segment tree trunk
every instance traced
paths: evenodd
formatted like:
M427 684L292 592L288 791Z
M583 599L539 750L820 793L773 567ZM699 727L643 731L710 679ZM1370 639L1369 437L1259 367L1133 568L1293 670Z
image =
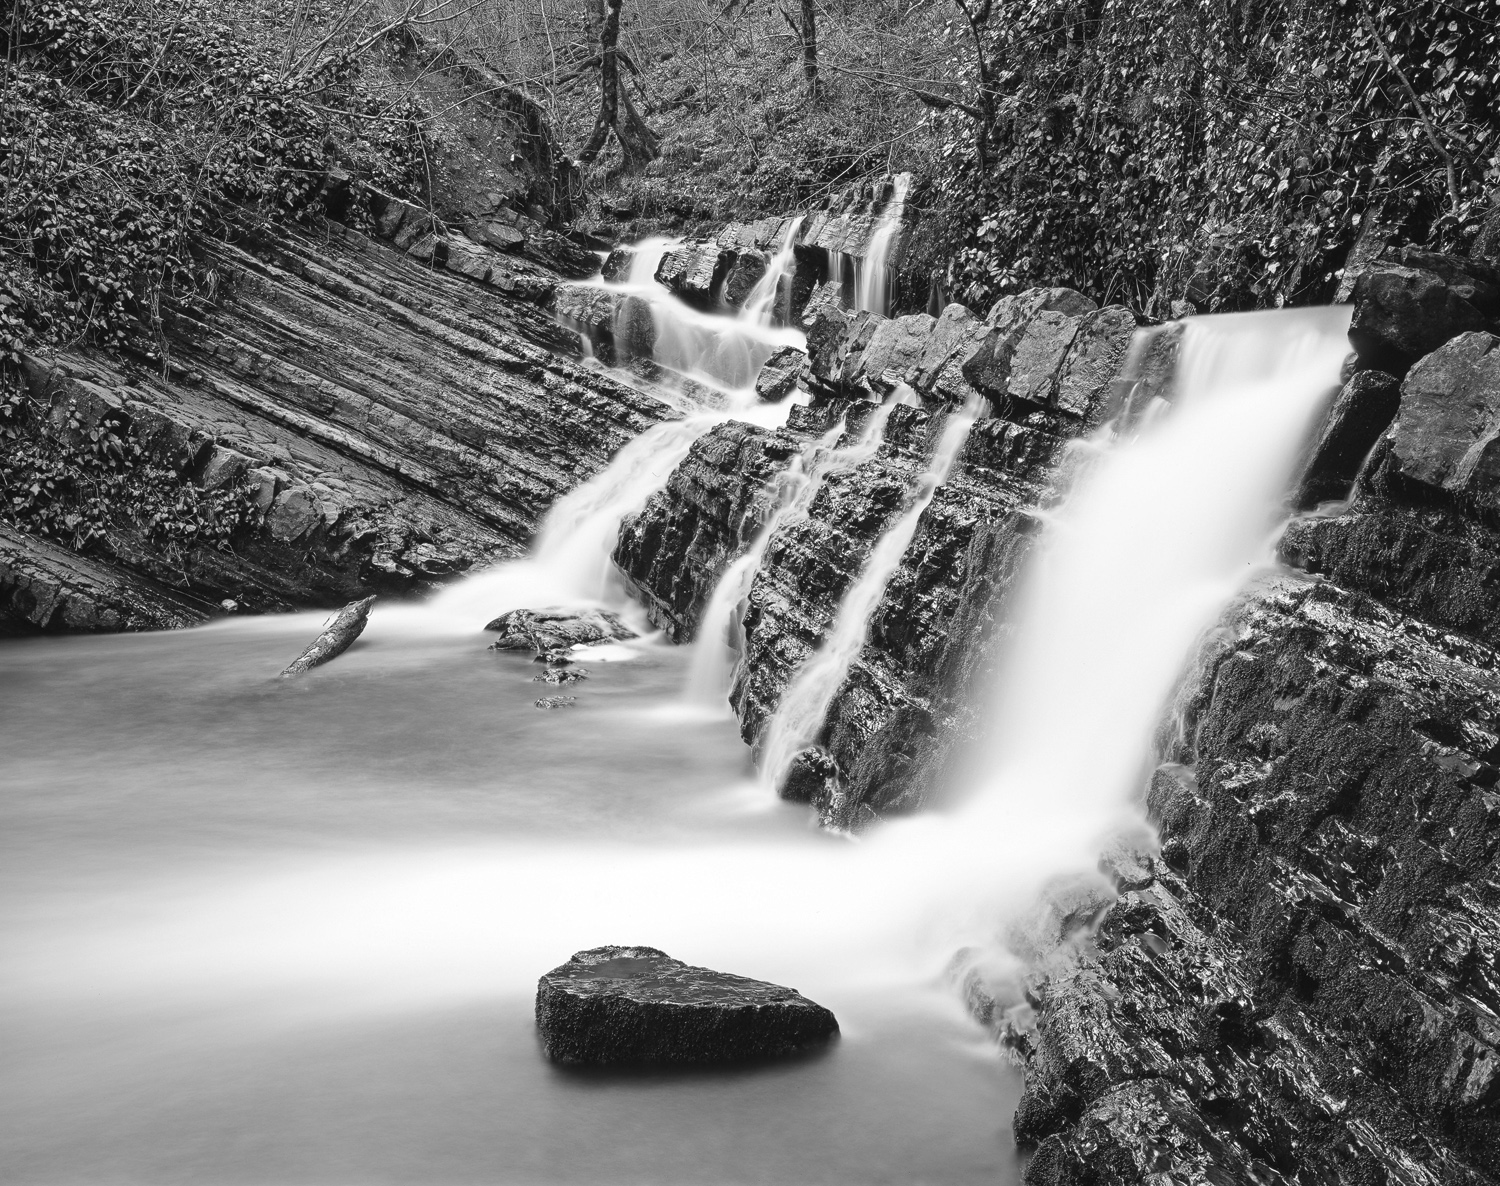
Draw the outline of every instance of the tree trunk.
M801 38L803 54L803 70L810 98L816 98L819 92L817 52L816 0L801 0Z
M622 0L605 0L605 13L601 36L601 97L599 114L590 137L579 156L580 164L590 164L597 158L612 129L622 148L625 169L633 171L659 155L659 141L636 109L625 91L621 75L618 42Z

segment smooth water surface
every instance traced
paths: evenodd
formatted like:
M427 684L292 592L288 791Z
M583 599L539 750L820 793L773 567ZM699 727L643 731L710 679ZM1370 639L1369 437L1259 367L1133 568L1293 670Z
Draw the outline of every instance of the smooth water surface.
M481 633L411 631L398 611L378 611L365 637L341 659L292 683L274 677L321 625L320 614L240 621L169 634L28 640L0 644L0 934L4 935L1 1165L12 1183L998 1183L1017 1177L1008 1128L1017 1081L926 960L861 920L859 879L843 879L857 845L810 830L802 810L773 804L756 785L731 718L680 706L686 653L646 641L580 658L592 678L562 689L531 681L541 669L521 655L487 652ZM837 1012L844 1037L822 1056L750 1070L641 1075L562 1073L541 1058L530 1017L536 976L580 948L604 943L652 943L685 960L792 984ZM576 694L574 707L539 712L534 698Z

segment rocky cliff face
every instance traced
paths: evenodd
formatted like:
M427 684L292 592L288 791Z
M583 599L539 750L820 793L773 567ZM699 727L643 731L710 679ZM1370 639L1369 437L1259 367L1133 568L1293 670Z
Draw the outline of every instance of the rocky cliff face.
M218 513L236 516L233 532L209 545L180 539L165 547L149 518L121 508L86 545L84 558L60 565L56 548L9 532L0 581L11 628L126 628L192 622L227 599L249 610L336 604L370 592L412 592L524 547L542 514L558 497L603 467L615 450L671 409L576 360L576 339L537 306L553 291L557 267L579 266L577 249L539 227L499 251L411 207L374 194L381 240L330 224L315 233L292 229L207 248L218 283L212 300L176 310L169 321L170 364L165 374L136 361L76 350L29 358L23 370L30 408L23 432L41 447L86 448L104 432L139 452L164 497L196 505L216 494ZM173 591L164 602L139 595L152 612L124 611L119 589ZM99 595L100 580L118 583L116 594Z
M1397 346L1415 339L1412 293L1430 310L1458 307L1433 272L1412 282L1410 260L1376 266L1355 290L1360 357L1406 375L1364 370L1350 379L1314 448L1304 489L1336 494L1358 468L1359 479L1348 501L1288 525L1281 555L1300 571L1245 595L1198 656L1146 797L1161 853L1110 867L1121 892L1089 939L1030 987L1036 1026L1020 1038L1029 1084L1015 1121L1018 1138L1038 1146L1026 1176L1034 1183L1134 1183L1162 1168L1253 1182L1493 1182L1500 1156L1500 802L1494 794L1500 750L1494 579L1500 539L1490 507L1497 489L1486 463L1500 408L1495 339L1462 310L1445 324L1430 316L1419 340L1433 351L1414 363ZM1468 261L1439 261L1457 288Z

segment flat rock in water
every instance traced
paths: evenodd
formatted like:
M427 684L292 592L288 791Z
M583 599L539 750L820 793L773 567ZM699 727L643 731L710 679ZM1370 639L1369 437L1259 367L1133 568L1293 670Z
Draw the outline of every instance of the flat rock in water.
M654 948L609 946L580 952L539 979L535 1014L547 1057L567 1064L715 1064L785 1056L825 1043L839 1032L834 1014L790 988L685 964Z
M313 642L281 673L282 677L295 676L331 660L341 654L355 641L365 628L375 597L371 596L346 605Z
M490 647L496 650L533 650L539 657L558 655L575 646L636 638L636 634L613 612L596 609L547 608L543 609L518 609L504 613L486 625L485 629L498 632L500 636Z
M539 698L534 703L536 709L549 710L573 705L576 701L577 697L557 695Z

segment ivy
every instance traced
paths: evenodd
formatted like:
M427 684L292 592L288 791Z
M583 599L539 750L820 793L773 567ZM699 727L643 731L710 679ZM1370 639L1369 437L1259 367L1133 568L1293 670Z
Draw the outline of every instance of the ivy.
M1408 240L1447 250L1467 251L1493 209L1500 183L1500 4L1425 0L994 0L982 33L994 120L980 144L972 120L953 111L930 117L942 140L938 199L946 214L949 283L955 297L977 303L1032 284L1068 284L1160 317L1184 297L1202 312L1329 300L1344 255L1369 219L1393 227ZM948 30L954 74L973 78L971 32L954 22Z
M154 459L125 416L111 412L87 427L72 413L63 414L56 426L48 423L49 410L28 395L7 366L0 395L0 520L32 535L48 538L85 554L112 531L123 530L142 538L165 566L180 569L191 550L208 546L226 551L239 529L259 526L261 519L246 485L204 490L187 481L173 468Z
M28 0L6 37L20 66L7 71L0 101L0 309L0 346L12 353L26 340L90 340L115 347L146 338L146 350L161 349L162 302L211 291L212 279L193 260L204 236L228 236L243 218L308 220L323 212L327 178L338 167L398 191L416 187L421 152L416 109L406 99L382 105L361 81L358 61L335 53L313 70L290 76L268 37L253 39L232 24L211 0L181 0L166 22L158 6L141 0L97 0L87 5L57 0Z

